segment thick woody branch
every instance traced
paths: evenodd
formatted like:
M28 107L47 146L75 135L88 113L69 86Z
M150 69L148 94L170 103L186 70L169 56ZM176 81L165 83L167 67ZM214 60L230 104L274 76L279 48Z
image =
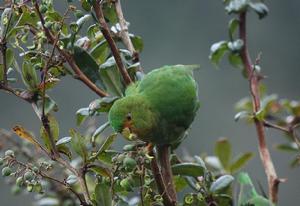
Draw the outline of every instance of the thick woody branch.
M153 149L153 147L152 146L149 150L149 155L153 157L153 158L151 161L151 169L153 173L154 178L157 185L158 191L160 194L162 196L164 205L169 206L174 206L174 204L175 204L170 196L166 186L165 184L164 177L163 177L159 166L155 155Z
M241 57L246 70L250 87L251 97L252 95L253 114L257 113L261 109L260 100L259 84L260 78L253 67L248 50L247 46L246 29L246 12L242 12L239 17L239 38L243 40L244 45L241 51ZM268 181L269 197L273 203L276 203L278 199L278 187L281 180L278 178L267 146L265 134L264 122L257 119L254 119L256 129L259 143L259 147L260 157L262 161L265 172L267 176Z
M101 31L111 49L112 53L114 57L118 68L127 86L128 85L132 83L132 81L124 65L118 48L110 32L110 30L105 20L103 12L102 7L99 1L94 1L93 6L98 22L100 26Z

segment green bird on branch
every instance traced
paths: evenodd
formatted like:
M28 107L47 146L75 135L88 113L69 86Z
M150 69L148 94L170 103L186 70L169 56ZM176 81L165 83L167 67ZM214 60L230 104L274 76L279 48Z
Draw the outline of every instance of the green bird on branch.
M115 131L122 134L129 140L138 139L155 146L156 151L160 166L160 171L163 178L163 185L171 200L167 205L176 205L176 192L173 185L171 168L169 158L170 150L171 146L179 145L194 119L197 111L200 106L198 95L197 84L193 77L193 70L199 66L195 65L175 65L173 66L165 66L154 70L149 73L140 81L132 84L126 89L125 96L114 103L109 112L109 120L110 124Z

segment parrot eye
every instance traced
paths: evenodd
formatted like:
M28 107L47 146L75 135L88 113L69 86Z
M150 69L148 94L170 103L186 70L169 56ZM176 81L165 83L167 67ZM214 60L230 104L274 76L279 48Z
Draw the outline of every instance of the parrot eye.
M131 113L128 113L126 117L127 120L130 121L131 121L132 118Z

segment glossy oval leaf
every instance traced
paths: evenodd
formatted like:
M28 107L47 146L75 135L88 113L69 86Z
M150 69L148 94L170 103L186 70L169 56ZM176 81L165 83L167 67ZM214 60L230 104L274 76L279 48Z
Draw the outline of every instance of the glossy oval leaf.
M250 160L253 158L254 154L250 152L246 153L245 153L240 156L230 165L229 170L231 173L235 173L236 172L245 166L248 162Z
M125 88L123 83L122 78L116 64L114 57L110 57L105 63L100 66L100 71L101 77L103 81L108 92L109 93L112 95L117 96L123 96L123 95Z
M59 135L59 125L57 121L53 115L48 114L47 117L49 121L50 131L51 134L54 141L55 143L58 139ZM44 127L42 126L40 130L40 134L45 144L46 147L50 152L51 148L50 138Z
M111 191L110 186L104 183L98 183L95 188L94 193L95 201L97 204L97 206L112 206L112 195Z
M205 175L204 174L205 170L206 169L199 164L193 163L182 163L178 164L172 165L172 171L174 175L191 176L196 177Z
M97 63L91 55L86 51L82 48L77 46L74 46L74 52L73 56L76 63L82 72L94 83L99 87L103 89L105 89L105 87L103 83L99 74L99 67Z
M34 67L33 66L30 62L24 61L22 67L22 78L24 83L28 89L32 91L32 90L36 90L38 86L39 82L38 83L38 78Z
M220 177L212 183L209 190L214 193L226 188L227 187L232 183L234 179L233 176L229 175L224 175Z
M232 153L231 145L227 138L223 138L221 139L220 139L216 142L214 150L216 155L219 159L221 163L224 168L227 168L231 159Z
M95 46L94 46L90 52L91 55L95 60L98 64L103 64L108 57L109 56L110 50L109 48L106 40L104 40L102 41Z

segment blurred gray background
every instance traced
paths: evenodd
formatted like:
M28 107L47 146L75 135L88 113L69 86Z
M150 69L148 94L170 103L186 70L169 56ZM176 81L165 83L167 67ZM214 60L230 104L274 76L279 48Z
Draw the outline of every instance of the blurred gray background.
M224 60L219 69L215 68L209 61L208 57L211 44L220 40L227 39L227 23L229 18L225 13L221 0L129 0L122 0L125 17L131 23L130 31L143 37L145 47L141 57L142 66L148 71L166 64L201 64L201 70L197 71L195 76L199 85L199 94L202 106L192 127L189 138L185 140L179 151L187 150L192 155L205 152L212 154L214 143L219 137L228 137L233 144L234 155L250 150L256 153L255 158L251 160L246 169L254 180L262 181L266 189L266 179L257 150L257 139L254 127L241 122L234 122L233 118L235 114L234 105L238 100L249 94L247 81L242 78L240 71L232 68ZM277 93L279 97L299 99L300 77L300 1L294 0L282 1L281 0L267 1L270 11L269 16L261 22L252 11L248 20L248 29L249 43L252 59L261 51L262 55L261 65L264 73L269 77L264 81L268 88L268 93ZM88 105L96 96L78 81L66 77L55 90L51 92L60 109L56 115L61 125L61 136L67 135L68 129L76 127L74 114L78 108ZM289 179L286 183L280 185L279 204L288 206L296 205L300 200L300 186L299 169L290 169L288 164L291 159L290 154L280 153L272 148L273 144L285 141L280 132L267 130L267 140L272 153L272 157L279 176ZM0 127L8 129L19 123L38 134L40 124L29 105L1 91L0 96ZM0 192L1 206L18 205L26 206L31 205L29 196L25 195L13 197L1 176L0 181ZM55 0L56 4L66 5L65 1Z

